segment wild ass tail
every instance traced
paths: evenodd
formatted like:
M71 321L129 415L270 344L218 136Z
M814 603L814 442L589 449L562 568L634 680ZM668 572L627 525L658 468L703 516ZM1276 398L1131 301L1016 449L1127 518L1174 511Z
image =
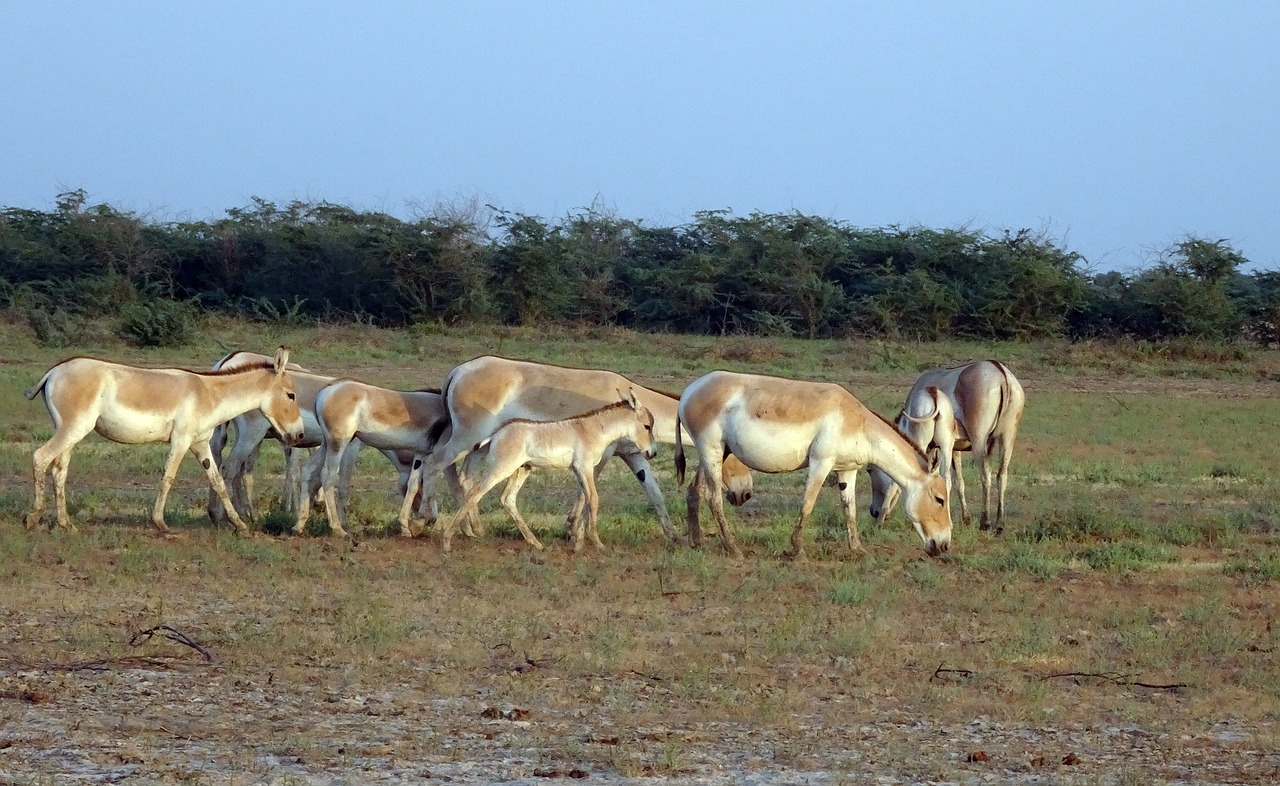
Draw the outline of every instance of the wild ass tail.
M41 393L52 373L58 366L56 365L48 370L34 387L24 390L23 394L27 400L32 400Z
M429 427L427 434L427 442L428 452L433 451L443 434L451 425L451 419L448 395L449 387L452 380L452 371L439 392L442 398L444 406L444 414Z
M685 480L686 464L682 436L682 425L677 411L675 430L675 440L674 459L677 483L677 487L683 486Z

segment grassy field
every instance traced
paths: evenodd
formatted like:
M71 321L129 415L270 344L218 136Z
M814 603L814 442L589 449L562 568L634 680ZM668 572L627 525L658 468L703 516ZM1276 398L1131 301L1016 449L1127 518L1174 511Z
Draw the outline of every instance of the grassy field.
M21 324L0 326L0 782L58 782L64 778L174 782L494 781L585 773L603 783L666 779L711 782L1273 783L1280 778L1280 631L1272 625L1280 605L1280 415L1275 406L1280 352L1186 345L926 344L641 335L619 330L284 328L211 321L197 346L144 352L101 338L58 350L40 347ZM1020 377L1029 396L1008 492L1009 527L1000 538L958 524L949 556L930 560L899 513L878 530L860 508L865 557L847 555L835 490L821 495L804 565L780 559L798 508L802 475L756 476L756 497L733 515L747 560L736 564L716 550L667 549L640 489L620 465L601 478L601 532L609 550L572 557L557 540L573 495L570 475L534 474L521 497L526 517L558 544L543 556L530 553L493 499L484 506L489 535L442 556L437 538L395 538L394 475L380 456L363 456L353 498L354 543L321 537L241 539L209 528L202 474L188 459L168 506L175 539L155 538L147 521L166 448L118 446L91 437L74 452L67 491L78 534L24 532L20 522L31 500L30 454L52 431L45 409L21 396L58 358L81 353L145 364L206 367L233 347L267 351L284 342L304 367L398 388L437 386L453 364L486 353L615 370L670 391L717 367L841 382L872 408L892 416L919 370L974 358L999 357ZM268 510L280 496L280 450L268 446L258 468L258 496ZM673 518L684 520L667 450L656 463ZM131 646L135 634L161 624L182 632L214 657L157 635ZM257 526L278 531L288 516L272 511ZM969 466L970 503L977 509L978 480Z

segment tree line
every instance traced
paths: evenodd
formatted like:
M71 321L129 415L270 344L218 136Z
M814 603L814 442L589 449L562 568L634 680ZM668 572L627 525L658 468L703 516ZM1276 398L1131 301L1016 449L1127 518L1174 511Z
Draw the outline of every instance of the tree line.
M618 325L640 330L805 337L876 336L930 340L947 337L1010 339L1118 337L1276 342L1280 311L1280 271L1241 273L1248 261L1227 242L1188 236L1173 242L1148 266L1132 273L1090 271L1081 256L1041 233L912 227L864 228L802 213L734 215L726 211L701 211L686 225L656 226L587 208L554 220L488 207L439 207L409 219L323 202L275 203L260 199L211 221L156 220L104 204L89 205L83 190L59 194L54 210L0 209L0 306L24 315L43 342L65 341L76 320L118 316L122 335L139 344L180 343L204 310L272 321L357 320L389 327L423 322Z

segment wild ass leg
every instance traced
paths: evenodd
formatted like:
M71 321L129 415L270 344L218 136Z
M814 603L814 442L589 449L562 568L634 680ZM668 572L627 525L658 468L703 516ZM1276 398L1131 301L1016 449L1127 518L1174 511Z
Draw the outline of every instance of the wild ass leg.
M793 531L791 538L791 546L784 556L796 559L804 559L804 548L802 532L816 502L818 495L827 476L831 471L835 461L829 459L818 463L811 463L807 480L799 519Z
M576 464L572 468L580 488L580 494L586 501L586 511L585 520L581 515L575 523L574 532L573 550L576 554L581 551L584 539L584 529L593 529L597 526L598 508L598 495L594 480L594 467L582 467Z
M699 443L700 464L698 469L703 481L702 490L706 495L707 501L719 529L723 550L734 559L742 559L742 553L735 541L724 511L724 498L722 486L722 457L724 450L722 445L716 445L713 450L703 450Z
M534 534L519 512L517 505L517 499L519 491L532 472L528 468L522 466L508 478L501 494L500 501L503 507L513 519L525 541L538 550L543 550L544 546Z
M1008 474L1012 456L1012 440L1006 440L1001 443L999 467L997 474L997 485L996 534L1002 534L1004 527L1005 496Z
M450 465L442 471L455 502L460 503L465 499L467 495L462 483L456 465ZM477 536L472 528L469 521L462 521L462 531L465 536L473 538Z
M692 548L702 548L702 535L699 518L701 501L704 491L702 470L700 466L695 472L687 491L686 497L688 538Z
M304 448L293 448L284 446L285 472L282 505L286 511L296 512L301 504L301 495L306 492L304 485L306 481L305 468L309 461Z
M60 459L69 462L69 455L73 448L93 430L94 423L79 424L62 420L51 409L51 415L54 421L55 434L33 453L33 468L35 491L32 511L25 517L24 523L26 530L33 530L38 527L45 511L47 478ZM60 492L55 470L54 482L55 504L60 504L59 511L65 510L65 478L66 472L64 462L62 475L64 483ZM73 529L67 516L63 522L65 514L60 512L58 525Z
M57 515L57 526L68 531L75 532L76 528L72 524L67 510L66 495L66 482L71 454L69 450L56 458L52 465L52 474L54 482L54 492Z
M302 534L310 515L313 499L322 486L322 467L327 452L322 444L311 456L303 473L305 487L299 501L295 524L291 531L296 535Z
M862 553L866 550L861 546L856 520L856 507L855 486L857 471L845 471L836 473L838 486L846 520L847 538L848 547L852 553Z
M197 440L187 447L199 461L206 474L210 486L226 506L228 516L240 535L248 534L249 530L232 505L223 476L217 469L208 441ZM162 495L157 501L158 523L162 532L167 531L163 521L163 502L178 466L180 465L184 451L177 450L176 445L171 448L172 469L166 465L166 474L162 484ZM153 523L156 523L157 515L153 513Z
M451 551L451 541L459 523L466 520L466 515L475 514L478 518L478 506L480 499L494 487L521 469L523 462L517 455L517 460L502 461L490 451L490 466L481 481L472 487L461 507L442 529L442 550L447 553Z
M991 509L992 475L990 463L991 456L984 451L980 453L979 449L975 444L974 451L974 461L979 471L982 496L982 509L979 530L987 530L991 527L990 514Z
M642 453L624 453L618 455L627 465L635 476L643 486L645 493L658 516L663 533L668 541L674 543L680 540L674 528L667 510L665 500L649 461Z
M210 443L211 452L214 458L214 462L220 473L224 472L225 460L223 454L228 441L229 423L224 423L215 427ZM220 499L211 488L208 495L207 511L211 522L214 526L219 526L227 520L225 509Z
M34 487L35 494L32 509L23 520L26 531L34 531L39 525L45 509L45 499L47 478L53 459L43 455L46 446L36 451L33 461Z
M152 522L157 531L163 534L169 531L164 519L164 508L166 500L180 464L189 446L176 441L170 441L170 448L152 514ZM209 460L212 465L212 456L209 452ZM228 510L228 515L232 515L232 510Z
M340 478L343 455L350 443L343 445L333 445L327 446L321 473L321 491L331 535L344 537L348 536L341 519L336 490L336 486Z
M252 506L253 484L253 473L261 443L270 428L269 422L263 417L252 418L242 417L237 423L236 438L229 455L223 464L223 475L236 511L243 517L254 518Z
M971 525L972 521L971 515L967 504L965 483L962 468L962 453L958 451L953 453L953 464L952 473L955 487L958 494L961 509L962 521L965 525Z

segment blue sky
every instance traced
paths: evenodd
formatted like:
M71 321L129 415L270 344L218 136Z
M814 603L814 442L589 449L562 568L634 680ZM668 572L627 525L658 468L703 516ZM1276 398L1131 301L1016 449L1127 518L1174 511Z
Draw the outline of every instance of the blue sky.
M1259 268L1280 270L1280 3L1268 2L680 2L77 2L0 2L0 205L48 209L59 191L83 187L91 200L164 218L206 220L258 197L276 201L319 199L407 216L418 206L474 200L552 218L592 204L659 226L682 223L699 209L801 211L868 227L889 225L1043 230L1099 269L1132 269L1187 234L1229 241Z

